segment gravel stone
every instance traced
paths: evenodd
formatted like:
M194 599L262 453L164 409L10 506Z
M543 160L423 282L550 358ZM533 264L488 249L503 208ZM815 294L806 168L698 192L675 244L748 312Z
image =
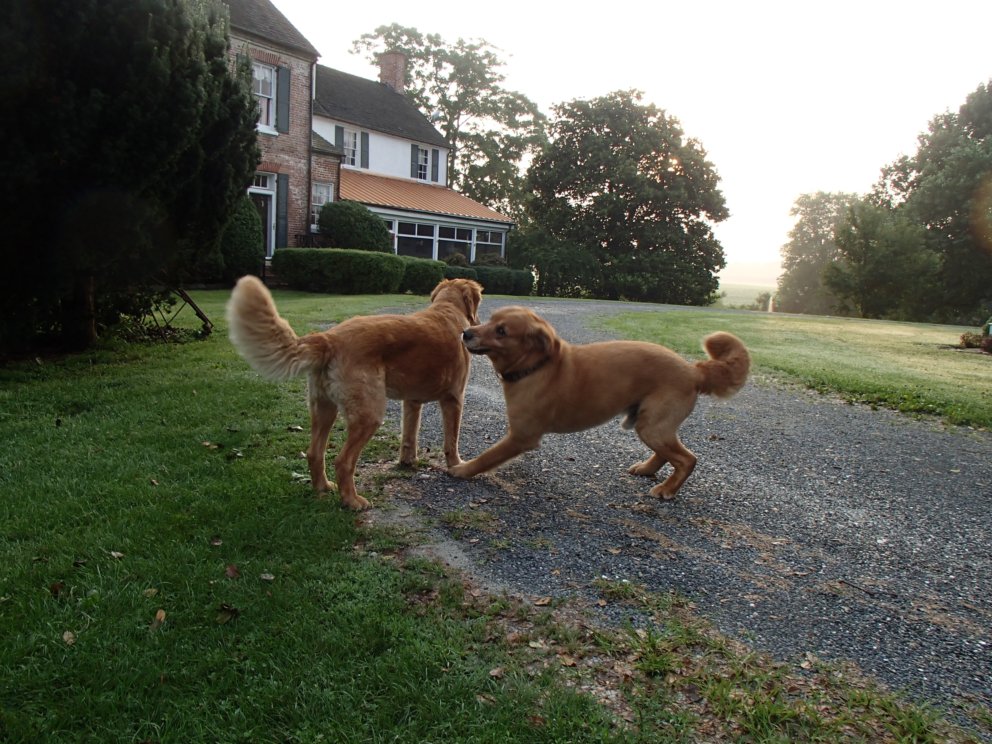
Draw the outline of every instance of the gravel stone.
M599 598L592 581L600 577L635 582L657 592L675 591L689 598L719 630L779 659L796 662L810 652L825 660L848 661L891 688L943 706L970 705L992 708L992 601L990 589L992 478L992 434L915 419L764 380L759 376L728 402L703 396L680 431L684 443L700 457L697 467L674 501L663 502L648 496L653 480L627 475L627 466L644 458L647 448L617 420L583 433L545 436L541 448L471 481L454 480L439 467L422 470L403 487L404 498L461 549L463 566L484 582L527 596ZM503 392L487 358L474 359L462 425L461 454L468 460L499 439L506 430ZM666 313L675 307L598 302L485 299L483 316L504 305L525 304L552 322L561 336L574 344L609 339L608 331L596 330L590 319L620 312ZM438 465L442 436L437 406L425 406L421 442ZM605 622L651 622L616 605L592 609ZM475 511L485 519L461 527L441 517L456 511ZM398 424L399 406L391 403L389 417Z

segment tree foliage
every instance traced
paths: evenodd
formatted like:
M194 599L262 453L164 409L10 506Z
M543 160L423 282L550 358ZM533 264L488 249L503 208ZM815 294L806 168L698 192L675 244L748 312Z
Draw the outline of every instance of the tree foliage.
M226 7L208 0L10 0L0 12L1 126L5 140L0 160L4 174L0 194L8 214L3 254L6 266L18 266L0 279L0 310L6 318L17 317L17 327L6 324L0 347L22 343L48 329L67 345L84 346L94 340L98 313L113 314L113 298L161 282L179 282L218 249L218 240L232 205L247 186L258 160L255 127L257 110L245 76L235 77L229 68Z
M992 85L991 81L972 92L957 112L946 112L932 118L926 131L919 136L917 152L887 165L871 197L875 202L896 211L923 229L927 248L938 257L933 294L933 319L978 324L992 311Z
M838 299L823 282L823 271L840 256L835 241L836 230L846 217L851 206L859 200L856 194L819 192L814 194L803 194L797 198L789 214L797 220L789 235L789 242L782 248L783 272L779 279L776 307L779 311L814 314L831 314L837 309Z
M354 41L353 52L364 53L373 64L384 51L400 51L408 57L407 93L425 115L434 118L450 149L449 182L461 192L509 216L518 217L522 210L522 186L521 165L544 141L544 116L526 96L503 87L502 63L496 49L483 40L458 40L452 43L435 34L423 34L416 29L394 24L380 27Z
M836 227L835 238L838 259L823 269L823 283L838 300L838 309L846 314L867 318L918 319L927 317L931 309L933 284L938 266L937 256L925 248L924 229L908 221L901 213L860 200L850 206L845 219Z
M562 251L572 250L594 259L596 269L582 277L582 290L598 297L691 304L708 304L719 286L715 274L725 266L725 255L710 226L728 216L717 173L698 140L687 138L677 120L651 104L643 104L638 91L618 91L596 99L574 101L557 106L549 129L550 141L528 170L529 214L556 242L546 250L554 262L561 263Z

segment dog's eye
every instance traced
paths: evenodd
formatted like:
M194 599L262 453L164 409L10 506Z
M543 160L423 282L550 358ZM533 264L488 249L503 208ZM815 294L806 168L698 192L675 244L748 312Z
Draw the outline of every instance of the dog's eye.
M497 326L496 331L496 335L501 337L506 336L506 330L504 326Z

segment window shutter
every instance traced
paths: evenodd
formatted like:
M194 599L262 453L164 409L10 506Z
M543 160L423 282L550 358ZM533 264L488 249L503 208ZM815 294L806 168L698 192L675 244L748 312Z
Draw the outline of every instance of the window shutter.
M288 247L288 174L277 174L276 211L276 248Z
M432 159L431 162L431 181L435 183L439 181L439 149L432 149L431 154Z
M344 134L344 130L343 126L334 126L335 133L334 135L335 141L334 143L337 148L343 150L344 143L343 142Z
M361 134L361 157L360 164L362 168L369 169L369 133L363 131Z
M277 67L277 82L276 103L277 107L276 118L276 128L278 132L285 133L289 131L290 87L290 69L285 67Z
M418 178L419 152L419 146L414 143L411 147L411 170L410 177L415 179Z

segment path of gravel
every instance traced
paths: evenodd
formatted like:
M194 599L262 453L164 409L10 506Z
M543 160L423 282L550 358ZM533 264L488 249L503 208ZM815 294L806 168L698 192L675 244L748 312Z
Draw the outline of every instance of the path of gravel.
M989 593L992 556L992 434L941 426L757 380L728 402L703 397L681 431L683 442L699 456L699 465L674 502L660 502L647 495L652 482L625 473L646 451L633 433L621 430L617 421L580 434L547 436L540 449L473 481L457 481L438 469L422 470L403 490L411 504L461 547L471 573L492 585L527 596L597 596L590 582L599 577L636 582L658 592L674 590L690 598L721 631L786 661L811 653L828 660L849 660L885 684L942 704L964 703L992 708L992 598ZM487 359L474 359L462 429L462 457L474 457L506 432L501 388ZM610 337L588 326L589 318L619 311L666 312L665 307L571 302L532 302L527 304L552 322L565 340L581 343ZM421 445L436 451L442 440L436 406L426 406ZM486 299L482 317L509 302ZM450 514L471 515L475 527L460 525ZM616 607L596 610L615 623Z

